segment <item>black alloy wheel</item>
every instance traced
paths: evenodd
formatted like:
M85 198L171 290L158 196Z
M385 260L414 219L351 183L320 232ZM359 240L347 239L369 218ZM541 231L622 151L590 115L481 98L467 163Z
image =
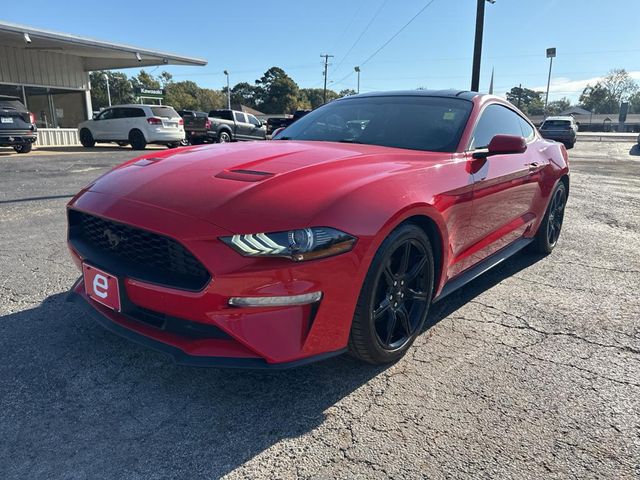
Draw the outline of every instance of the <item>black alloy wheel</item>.
M565 208L567 200L567 192L564 184L561 180L555 188L551 196L548 208L536 234L532 247L535 252L545 254L549 254L553 250L557 243L560 235L563 223Z
M385 240L376 255L365 280L352 326L350 341L350 350L357 357L370 363L378 364L392 362L401 358L420 332L425 323L432 297L434 269L432 249L427 236L421 228L411 223L399 227Z

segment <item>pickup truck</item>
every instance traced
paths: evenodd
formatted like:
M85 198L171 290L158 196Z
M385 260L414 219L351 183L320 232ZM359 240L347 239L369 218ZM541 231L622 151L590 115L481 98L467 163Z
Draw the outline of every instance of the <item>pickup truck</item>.
M208 115L203 112L184 112L184 126L187 139L193 144L218 142L222 143L234 141L261 140L266 140L266 127L255 116L239 111L221 109L209 111Z
M268 119L267 124L267 133L271 135L277 130L282 128L286 128L294 122L301 118L312 110L296 110L293 115L294 116L284 118L280 117L273 117Z
M18 97L10 96L0 95L0 147L11 146L18 153L26 153L30 152L32 148L32 144L36 141L37 135L34 115L30 113Z

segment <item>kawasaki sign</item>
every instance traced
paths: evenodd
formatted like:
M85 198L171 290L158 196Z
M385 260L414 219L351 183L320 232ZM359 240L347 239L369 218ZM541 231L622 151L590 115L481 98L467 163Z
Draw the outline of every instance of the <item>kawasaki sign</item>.
M141 87L134 88L135 95L142 98L155 98L162 99L165 94L165 89L153 89Z

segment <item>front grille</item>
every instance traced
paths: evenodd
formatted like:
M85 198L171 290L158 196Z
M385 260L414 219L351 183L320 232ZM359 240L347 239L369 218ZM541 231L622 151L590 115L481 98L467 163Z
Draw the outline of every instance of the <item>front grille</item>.
M75 210L69 210L69 240L79 253L89 262L100 268L119 276L124 276L176 288L190 290L200 290L210 281L210 275L203 265L186 249L177 241L161 235Z
M133 305L122 313L131 320L137 321L169 333L173 333L185 337L197 339L230 339L230 336L216 326L182 319L144 308Z

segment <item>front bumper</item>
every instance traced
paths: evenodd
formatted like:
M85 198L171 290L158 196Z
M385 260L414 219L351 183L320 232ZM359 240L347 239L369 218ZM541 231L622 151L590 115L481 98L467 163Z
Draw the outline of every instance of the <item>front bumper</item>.
M346 352L346 348L337 351L324 353L293 361L271 364L243 349L235 347L232 342L225 340L190 340L175 335L154 331L149 327L145 328L126 318L92 301L84 292L84 284L80 278L67 294L67 301L76 305L86 314L108 331L151 349L170 356L177 365L203 367L243 368L252 369L286 369L296 367L335 356Z
M70 207L148 230L176 239L210 270L211 280L199 291L188 291L150 283L124 275L112 266L90 258L85 258L69 244L72 256L79 269L84 261L120 278L121 296L133 306L200 325L214 327L225 333L227 338L194 338L145 324L127 317L127 312L117 313L86 298L83 281L74 286L74 294L99 317L100 323L112 325L115 332L170 354L181 364L200 365L225 365L238 362L253 368L264 366L292 366L343 353L346 348L355 306L366 269L362 269L359 260L362 254L355 251L320 260L296 263L285 259L259 259L243 257L217 239L230 233L205 221L104 194L88 191L72 201ZM322 291L322 300L310 305L247 307L229 306L231 297L295 296Z

